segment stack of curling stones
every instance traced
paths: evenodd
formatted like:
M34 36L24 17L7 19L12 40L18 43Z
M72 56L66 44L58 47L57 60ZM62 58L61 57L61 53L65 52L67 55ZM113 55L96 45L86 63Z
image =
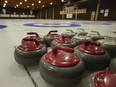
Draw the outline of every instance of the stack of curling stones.
M24 66L30 66L39 65L39 71L42 78L48 83L56 87L78 87L78 84L80 84L79 87L115 87L116 85L114 81L116 81L116 56L114 51L116 50L115 46L116 46L115 41L116 43L116 37L104 37L99 34L99 32L93 31L91 32L97 34L89 34L82 29L80 29L81 31L73 33L75 32L70 30L71 32L66 34L66 32L63 34L53 34L59 31L53 30L49 31L49 33L42 38L37 33L33 32L28 32L27 34L28 36L22 39L21 43L19 46L15 47L14 55L16 62ZM47 50L46 46L51 48L51 51L47 52ZM77 42L73 39L77 36ZM87 74L85 73L89 73L86 71L90 71L92 73ZM102 43L101 41L102 38Z

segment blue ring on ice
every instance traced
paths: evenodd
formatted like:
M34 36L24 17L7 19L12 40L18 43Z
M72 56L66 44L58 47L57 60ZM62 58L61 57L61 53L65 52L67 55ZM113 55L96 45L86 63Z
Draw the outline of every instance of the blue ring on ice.
M82 26L76 22L72 22L70 23L30 23L24 24L24 26L37 27L53 27L57 28L62 27L77 27Z
M100 24L102 25L112 25L112 23L106 22L102 23Z
M0 25L0 29L3 29L7 27L6 25Z
M92 25L90 24L95 25L112 25L112 23L108 22L94 22L92 23L87 22L83 23L80 24L89 24Z

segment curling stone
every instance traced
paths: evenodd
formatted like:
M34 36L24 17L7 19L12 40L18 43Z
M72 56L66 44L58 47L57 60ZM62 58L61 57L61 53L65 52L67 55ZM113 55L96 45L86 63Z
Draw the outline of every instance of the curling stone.
M78 83L82 78L82 74L84 70L84 64L82 59L76 55L74 54L74 50L72 48L61 46L57 46L53 48L52 51L47 53L41 58L39 66L40 71L40 75L42 76L45 81L55 86L56 87L73 87L73 85L78 84Z
M80 45L81 44L85 41L87 40L91 40L91 38L87 36L87 33L79 32L81 33L79 33L72 38L72 41L73 39L76 43L76 45Z
M90 31L93 32L89 35L87 36L89 37L94 41L100 40L105 38L101 35L100 34L99 32L95 31Z
M47 48L36 40L37 39L24 39L22 40L26 42L24 43L23 43L17 47L15 48L14 55L16 62L22 65L27 66L31 66L39 64L39 61L42 56L46 53L47 53Z
M116 57L113 59L112 59L109 65L108 70L114 72L116 72Z
M116 37L108 37L105 39L104 40L101 44L102 49L103 48L110 54L111 58L112 58L116 57Z
M104 39L97 40L97 42L101 44L105 42L104 41L108 38L110 37L108 36L104 36L103 35Z
M83 80L83 86L81 87L116 87L116 72L115 72L101 71L100 72L96 72L89 75L88 77Z
M27 35L31 35L24 38L25 39L35 39L39 42L43 44L44 44L44 42L43 38L39 36L36 32L28 32ZM22 43L26 42L22 40Z
M106 68L106 66L107 68L109 64L111 59L110 55L105 50L99 46L101 44L95 43L97 42L90 40L85 41L83 44L77 46L77 47L74 48L76 54L80 56L80 58L82 58L84 60L86 68L93 71L102 70Z
M65 29L70 32L61 33L64 34L67 38L71 38L77 34L77 33L70 29Z
M50 31L49 32L49 33L43 37L44 41L47 45L47 46L51 46L51 42L56 38L60 37L61 36L57 34L53 34L53 32L59 32L56 30L52 30Z
M61 37L60 38L56 38L56 39L52 41L51 46L52 48L59 45L60 46L65 46L73 48L76 46L76 42L75 41L70 39L71 38L66 38L66 36L65 35L61 35Z
M88 34L88 32L87 32L82 28L77 28L77 32L79 36L84 36Z

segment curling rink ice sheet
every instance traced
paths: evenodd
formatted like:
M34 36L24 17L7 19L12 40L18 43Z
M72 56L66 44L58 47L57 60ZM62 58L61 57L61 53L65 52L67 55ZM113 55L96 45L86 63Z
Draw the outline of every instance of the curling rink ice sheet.
M34 20L26 19L22 19L16 20L18 19L2 20L1 18L0 22L0 26L6 25L4 26L7 26L3 28L2 26L0 29L0 59L1 57L0 66L0 87L54 87L44 81L41 77L39 71L39 66L29 67L25 67L16 63L14 57L14 46L17 46L22 43L21 42L22 38L26 37L28 32L32 31L33 32L37 32L40 36L44 36L45 35L51 30L58 30L59 35L60 34L67 31L65 30L67 29L71 29L76 32L77 32L77 29L82 28L86 31L89 32L93 30L100 32L101 36L102 35L116 36L116 33L114 34L113 32L115 31L116 32L116 22L110 21L96 21L98 22L92 21L82 21L56 20L46 20L32 19ZM75 86L76 87L81 87L80 83L79 85ZM32 26L27 26L29 25L34 25Z

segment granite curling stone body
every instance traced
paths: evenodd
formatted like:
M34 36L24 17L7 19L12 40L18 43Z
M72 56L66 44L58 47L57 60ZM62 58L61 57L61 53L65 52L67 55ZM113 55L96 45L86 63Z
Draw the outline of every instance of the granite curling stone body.
M113 59L114 58L116 57L116 37L106 37L106 39L103 39L105 40L101 43L101 47L105 49L110 55Z
M22 40L26 42L24 43L23 43L17 47L15 48L14 55L16 62L22 65L27 66L31 66L39 64L39 61L42 56L46 53L47 53L47 49L44 45L40 44L37 40L33 39L24 39Z
M95 70L93 71L100 70L107 68L110 62L111 58L109 54L104 49L99 46L99 44L94 41L88 40L86 41L82 44L77 46L77 47L74 48L76 54L80 56L80 58L82 58L84 60L86 68L90 70Z
M77 85L80 80L81 80L83 71L84 71L84 64L82 60L76 55L74 54L74 50L72 48L60 46L57 46L53 48L51 52L49 52L42 57L40 61L39 68L40 66L40 73L44 80L51 84L56 86L59 87L73 87L76 83Z
M110 61L110 63L108 69L109 71L116 72L116 57L114 58Z

